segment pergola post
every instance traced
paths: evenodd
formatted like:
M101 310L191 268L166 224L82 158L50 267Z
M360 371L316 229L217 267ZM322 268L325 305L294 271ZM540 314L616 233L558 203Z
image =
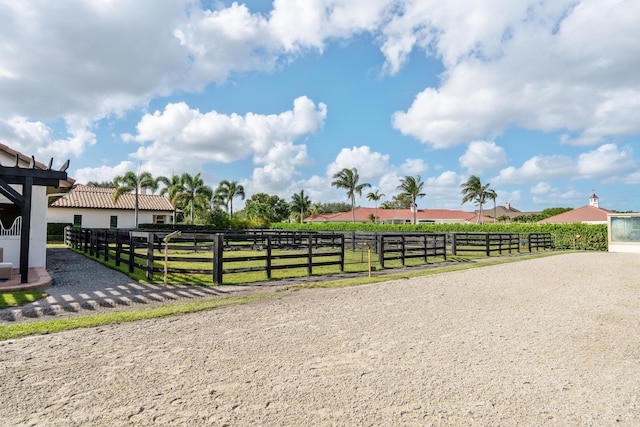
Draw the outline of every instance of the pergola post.
M48 169L43 169L45 166L36 167L36 163L33 157L30 167L22 168L18 166L18 159L15 166L11 167L0 166L0 193L6 197L13 203L20 208L22 220L21 231L19 260L20 264L19 268L21 277L21 283L28 283L29 255L30 235L33 185L44 186L59 187L60 181L67 180L67 175L66 170L69 164L68 159L60 171ZM22 185L22 194L18 193L11 185Z

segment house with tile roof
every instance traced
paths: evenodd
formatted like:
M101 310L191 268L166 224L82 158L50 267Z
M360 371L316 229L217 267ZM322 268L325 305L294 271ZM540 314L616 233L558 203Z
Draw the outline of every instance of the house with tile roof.
M508 202L503 205L492 206L484 204L483 209L483 215L493 218L509 217L509 219L513 219L514 217L538 214L541 212L523 212L515 208ZM478 215L480 213L479 209L474 212Z
M28 235L28 252L27 263L29 268L44 268L46 264L47 205L47 195L58 192L73 185L74 180L70 178L62 180L56 179L54 185L38 185L38 179L33 178L35 184L31 187L30 208L30 221ZM8 183L4 180L0 194L0 247L3 253L3 261L10 263L16 268L21 265L20 260L23 214L19 206L10 199L16 196L25 197L23 185ZM0 144L0 164L7 173L14 171L23 175L31 173L38 175L47 175L47 171L51 171L51 164L46 165L36 160L32 157L17 151L3 144Z
M616 212L615 211L602 208L599 205L599 199L594 190L589 199L589 204L545 219L538 222L539 223L572 223L595 224L608 224L608 215Z
M492 222L490 218L480 218L476 213L456 210L438 209L418 209L416 212L416 219L417 223L447 224L458 224L482 222ZM372 208L360 207L355 209L355 221L361 223L371 223L373 218L377 213L378 223L387 224L413 224L414 212L410 209L379 209ZM307 223L348 222L353 222L353 216L351 211L346 212L329 214L317 214L304 219L303 221Z
M50 204L48 208L48 223L68 223L78 227L89 228L135 228L135 194L121 194L117 202L113 203L114 188L93 187L80 184L75 184L71 190ZM174 209L167 197L158 195L139 194L139 223L169 223L173 222Z

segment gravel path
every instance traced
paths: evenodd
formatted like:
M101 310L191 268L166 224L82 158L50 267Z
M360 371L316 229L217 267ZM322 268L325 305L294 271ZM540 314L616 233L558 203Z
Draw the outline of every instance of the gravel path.
M177 317L136 322L0 342L2 422L8 425L341 425L599 425L634 426L640 424L640 254L577 253L351 288L302 290L274 299Z
M217 298L254 291L256 286L235 286L213 287L197 286L155 285L139 284L124 274L106 267L99 263L66 248L48 248L47 253L47 270L53 281L53 285L46 290L49 297L17 308L0 309L0 325L31 322L64 317L81 316L105 311L122 310L135 307L143 307L206 298Z

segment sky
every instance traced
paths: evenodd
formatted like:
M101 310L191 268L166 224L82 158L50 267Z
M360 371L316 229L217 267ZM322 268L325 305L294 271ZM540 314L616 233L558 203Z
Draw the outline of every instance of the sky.
M156 176L198 172L213 189L222 179L243 184L247 198L262 191L288 200L302 189L314 203L347 202L346 193L331 186L332 175L344 168L357 168L361 182L372 184L356 202L362 206L372 206L365 193L378 190L390 201L403 176L421 176L426 196L417 201L420 209L475 209L472 204L461 205L460 186L473 174L497 192L497 201L525 212L554 207L581 207L595 189L601 207L621 211L640 211L640 169L636 147L640 141L640 3L636 0L300 0L203 1L183 0L0 0L0 142L46 163L53 157L55 167L70 159L69 176L79 182L108 181L129 171L147 171Z

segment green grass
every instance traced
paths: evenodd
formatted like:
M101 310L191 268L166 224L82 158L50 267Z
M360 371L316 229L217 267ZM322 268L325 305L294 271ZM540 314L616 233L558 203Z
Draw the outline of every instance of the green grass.
M303 289L324 288L333 288L363 285L457 271L515 262L531 259L559 255L559 251L512 258L494 259L486 259L478 263L450 264L442 267L438 266L431 269L400 273L384 274L378 274L371 277L361 277L330 281L319 281L280 288L279 293L264 293L241 297L201 300L153 307L145 309L138 309L110 312L81 317L44 321L6 326L0 326L0 340L14 339L31 335L46 334L80 328L86 328L146 319L151 319L197 312L231 305L247 303L263 299L285 297L284 291L295 291Z
M45 292L37 290L23 290L19 291L6 292L0 293L0 308L15 307L38 300L44 298L49 295Z

